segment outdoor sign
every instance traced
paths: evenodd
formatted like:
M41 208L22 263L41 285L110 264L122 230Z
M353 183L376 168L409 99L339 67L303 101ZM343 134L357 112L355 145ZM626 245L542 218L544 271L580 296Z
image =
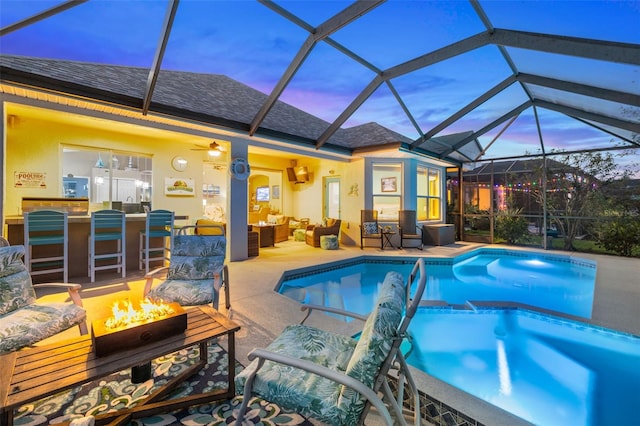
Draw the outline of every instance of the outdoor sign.
M42 172L14 172L14 188L36 188L45 189L47 188L46 179L46 173Z

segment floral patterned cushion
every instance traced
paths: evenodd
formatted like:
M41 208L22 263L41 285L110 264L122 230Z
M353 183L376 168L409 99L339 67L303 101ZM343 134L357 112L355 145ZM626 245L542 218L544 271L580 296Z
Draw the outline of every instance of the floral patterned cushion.
M169 271L167 277L169 279L186 280L209 279L213 279L214 275L219 274L223 267L226 253L226 238L222 236L194 235L186 236L175 236L171 256Z
M364 222L363 224L363 228L364 234L375 234L379 233L377 222Z
M312 417L329 424L352 424L339 421L342 417L338 409L337 402L340 395L341 387L331 380L285 365L266 361L253 383L253 392L271 402L294 410L302 415ZM290 325L266 348L271 351L286 354L293 357L305 359L337 371L344 372L357 342L349 337L328 332L304 325ZM235 378L236 392L242 395L247 377L256 368L258 360L255 360Z
M67 329L85 320L86 316L86 311L73 303L57 303L41 304L35 303L9 313L0 317L0 353L13 351L33 344Z
M266 348L271 351L284 354L300 359L305 359L351 376L372 387L374 379L391 346L395 331L401 319L404 306L404 295L401 275L390 271L386 277L378 299L376 307L367 320L359 340L303 325L290 325ZM357 424L365 405L365 400L351 389L311 373L281 364L266 361L256 376L252 390L256 394L267 400L302 414L332 425L344 425ZM257 367L258 359L254 361L236 377L236 392L242 394L247 378Z
M174 242L167 279L149 292L148 297L153 300L162 300L166 302L173 302L186 306L212 303L217 297L218 291L221 285L221 279L220 275L224 265L226 250L226 238L222 236L200 235L174 236Z
M324 235L320 236L320 246L322 249L329 250L339 249L339 244L337 236L332 234L330 235Z
M34 303L36 299L36 295L32 285L31 278L22 260L25 252L24 246L19 245L0 248L0 316L8 313L27 305Z
M402 275L391 270L386 277L377 299L377 305L369 316L364 326L353 354L345 373L372 388L379 368L384 361L391 348L398 327L402 318L404 305L404 288ZM345 388L342 393L339 403L342 408L346 410L350 406L356 406L360 403L364 403L364 400L360 401L360 396Z
M217 283L213 279L185 280L166 280L150 291L147 296L151 300L163 301L168 303L172 302L177 303L182 306L202 305L212 303L218 298L218 294L221 284L221 279Z

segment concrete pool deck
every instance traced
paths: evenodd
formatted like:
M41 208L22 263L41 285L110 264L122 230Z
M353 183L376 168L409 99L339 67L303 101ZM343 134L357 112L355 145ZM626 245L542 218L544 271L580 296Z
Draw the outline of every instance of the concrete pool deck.
M516 247L494 246L462 242L446 246L426 246L423 252L415 249L392 249L366 248L362 250L357 246L342 246L337 250L325 250L311 247L302 242L289 240L260 250L260 256L243 261L229 263L231 300L231 318L242 326L236 337L236 358L244 365L248 364L247 354L255 347L264 347L274 339L286 325L299 322L302 317L298 303L273 291L284 272L361 256L410 257L426 256L441 257L453 257L478 247L495 247L524 250ZM613 329L640 335L640 318L637 314L640 298L640 259L566 252L539 250L544 253L565 255L597 261L597 271L593 310L592 323ZM415 377L420 389L437 399L487 425L507 424L511 425L527 423L459 390L422 373L417 372ZM88 321L109 316L112 301L140 297L144 283L141 275L131 277L124 281L103 274L104 280L94 283L83 283L82 297L88 312ZM311 323L350 332L349 328L336 323L322 315L316 315ZM46 298L59 300L66 297L66 293L38 294ZM58 338L77 335L77 328L61 334ZM225 311L223 302L220 310Z

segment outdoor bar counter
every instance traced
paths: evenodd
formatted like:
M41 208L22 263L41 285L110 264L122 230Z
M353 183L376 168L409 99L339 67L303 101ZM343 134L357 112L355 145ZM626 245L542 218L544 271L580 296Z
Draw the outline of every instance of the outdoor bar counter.
M88 277L88 240L91 218L87 213L83 215L68 215L69 246L69 277ZM139 233L145 229L146 217L145 213L126 214L126 271L138 271ZM7 216L4 221L7 226L7 238L11 245L24 245L24 220L22 216ZM188 220L188 216L180 216L176 215L174 220ZM156 262L153 266L160 266L160 262ZM51 247L52 252L58 248ZM98 244L107 244L110 242L103 242Z

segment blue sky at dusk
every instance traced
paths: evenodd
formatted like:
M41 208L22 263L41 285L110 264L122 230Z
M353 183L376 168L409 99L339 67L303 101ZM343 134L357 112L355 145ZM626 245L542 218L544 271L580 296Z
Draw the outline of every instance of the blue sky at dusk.
M308 36L306 31L258 2L246 0L235 1L181 0L162 66L166 69L226 75L265 93L270 92ZM0 53L141 67L148 68L152 62L168 2L156 0L91 0L86 3L0 38ZM382 71L486 30L468 1L424 1L390 0L333 34L331 38ZM492 25L497 28L640 44L640 1L479 1ZM496 46L488 46L397 78L391 82L422 130L426 132L512 73ZM373 72L325 43L319 43L312 51L282 95L281 100L330 122L334 121L375 76ZM638 67L556 55L513 48L506 48L519 71L640 94L640 71ZM412 139L420 136L387 86L383 84L346 123L345 127L375 121ZM605 146L613 137L558 113L538 110L546 147L557 147L584 145ZM526 100L526 94L517 84L446 129L443 134L479 129ZM493 147L494 157L535 151L540 147L533 113L530 108L520 116ZM312 26L317 26L352 3L345 1L297 1L275 2ZM0 23L2 27L56 5L59 1L17 0L0 0ZM611 105L613 116L639 119L640 109ZM488 143L504 126L481 136L481 142ZM584 108L586 101L575 96L570 101Z

